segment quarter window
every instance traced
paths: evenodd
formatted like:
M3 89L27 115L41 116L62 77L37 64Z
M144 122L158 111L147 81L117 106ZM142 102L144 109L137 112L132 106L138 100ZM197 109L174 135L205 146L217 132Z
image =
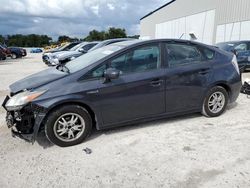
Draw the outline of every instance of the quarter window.
M107 64L103 64L103 65L97 67L93 70L84 76L84 78L85 80L94 79L100 78L104 76L104 72L107 68Z
M205 48L202 49L202 50L207 60L213 60L215 55L215 52L209 49Z
M172 67L176 67L188 64L197 63L201 62L203 59L203 57L201 53L195 46L183 44L166 44L167 49L169 66Z

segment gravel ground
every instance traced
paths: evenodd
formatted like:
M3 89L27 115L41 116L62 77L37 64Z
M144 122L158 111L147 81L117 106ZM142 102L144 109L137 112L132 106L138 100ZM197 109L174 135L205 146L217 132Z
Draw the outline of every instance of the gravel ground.
M45 139L42 133L37 142L33 145L22 140L12 138L10 132L6 127L4 120L5 112L0 107L0 187L102 187L150 187L196 188L200 187L215 188L228 188L232 187L249 188L250 184L250 100L241 94L238 100L235 104L230 105L226 113L217 118L206 118L198 114L130 126L106 131L94 132L86 142L74 147L62 148L52 145ZM0 103L8 92L8 85L13 82L33 73L46 68L41 61L41 54L35 55L28 54L28 57L19 60L0 62ZM86 154L82 149L91 148L92 154ZM250 78L250 73L245 73L244 77Z

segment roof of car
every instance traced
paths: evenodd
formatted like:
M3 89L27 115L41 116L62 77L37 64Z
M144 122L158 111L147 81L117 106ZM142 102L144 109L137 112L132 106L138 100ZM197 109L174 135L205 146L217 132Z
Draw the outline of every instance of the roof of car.
M112 44L112 45L129 46L135 44L140 44L138 43L145 44L155 42L178 42L190 44L190 43L192 44L203 45L201 46L216 47L214 46L209 45L194 41L187 40L181 39L151 39L149 40L133 40L120 42Z

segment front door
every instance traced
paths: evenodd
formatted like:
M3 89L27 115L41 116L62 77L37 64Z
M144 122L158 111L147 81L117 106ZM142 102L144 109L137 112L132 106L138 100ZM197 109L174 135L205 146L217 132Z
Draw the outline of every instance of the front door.
M160 47L157 43L154 44L136 48L114 58L107 63L92 71L92 75L95 76L101 75L104 69L108 67L116 68L121 71L120 77L104 84L101 80L96 80L99 86L98 93L93 93L93 97L95 98L95 103L98 107L101 113L104 126L111 126L112 124L123 123L133 120L153 116L159 114L163 114L165 111L165 76L166 70L161 67L161 62Z

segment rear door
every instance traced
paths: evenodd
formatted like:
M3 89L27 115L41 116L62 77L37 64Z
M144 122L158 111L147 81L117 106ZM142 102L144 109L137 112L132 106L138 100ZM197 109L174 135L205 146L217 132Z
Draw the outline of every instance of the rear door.
M211 61L214 57L214 52L211 50L205 48L203 49L198 46L192 44L179 42L169 42L165 44L166 55L167 53L168 67L166 75L166 111L169 113L176 112L187 111L195 109L200 108L204 97L204 94L209 84L212 73L211 68Z

